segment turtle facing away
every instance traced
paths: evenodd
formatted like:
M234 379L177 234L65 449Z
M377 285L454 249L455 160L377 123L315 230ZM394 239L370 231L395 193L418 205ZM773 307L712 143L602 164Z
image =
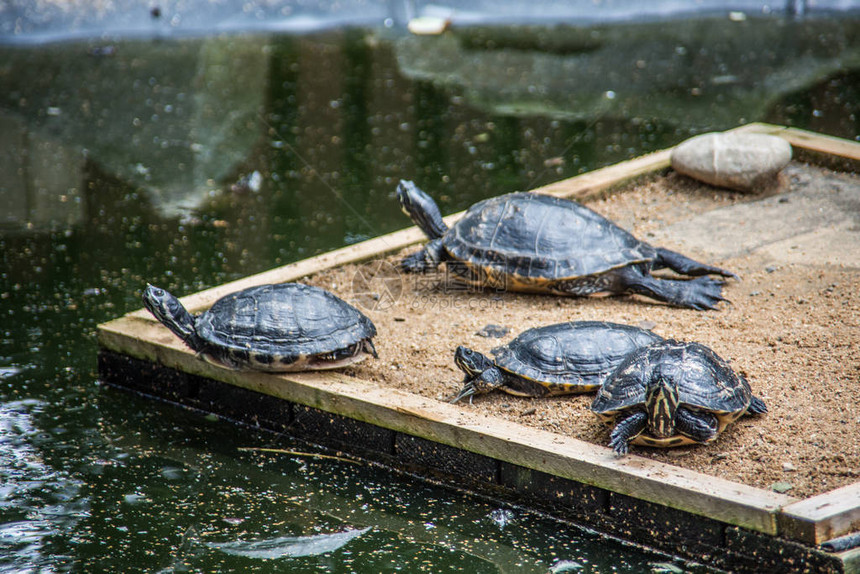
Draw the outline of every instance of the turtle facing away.
M459 345L455 353L455 363L465 374L463 389L450 401L456 402L464 398L487 393L497 389L516 396L539 397L586 392L596 390L628 354L663 339L650 331L630 326L598 321L581 321L556 324L526 330L506 345L493 349L494 361L478 352Z
M143 304L154 316L202 358L216 364L234 369L250 369L275 372L332 369L360 361L370 355L378 357L371 339L376 335L376 329L371 320L355 308L324 289L295 283L255 286L226 296L214 303L210 309L197 316L191 315L174 295L149 284L143 294Z
M608 425L615 425L610 435L610 445L619 454L626 454L629 443L657 447L668 447L713 441L726 426L745 414L760 414L768 411L765 403L753 394L745 378L736 374L724 360L705 345L667 340L650 345L629 355L601 387L590 409Z
M448 229L435 202L412 182L401 181L396 191L402 208L431 240L422 250L404 258L400 265L405 271L422 272L436 268L442 262L448 263L452 271L467 283L478 286L517 291L582 296L603 292L614 293L636 293L677 306L701 310L712 309L721 300L724 281L705 276L711 274L732 277L737 275L720 268L700 263L668 249L652 247L597 213L571 200L535 193L513 193L484 200L471 206L461 220ZM652 277L651 270L668 268L680 274L696 278L683 280Z

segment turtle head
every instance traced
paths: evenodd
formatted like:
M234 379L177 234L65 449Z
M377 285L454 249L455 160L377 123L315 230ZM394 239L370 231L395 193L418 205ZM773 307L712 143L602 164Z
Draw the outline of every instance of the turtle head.
M501 373L492 360L480 353L463 346L457 346L454 359L455 363L464 373L464 386L461 390L450 402L454 403L464 398L487 393L499 387L503 382Z
M680 400L677 382L672 377L657 376L648 384L645 397L645 404L648 420L647 426L649 433L658 438L667 438L676 434L675 423L675 416Z
M163 324L193 349L198 350L192 343L196 341L195 318L185 309L177 298L168 292L148 283L142 297L144 306Z
M397 189L397 197L405 214L431 239L439 239L447 232L448 228L444 222L440 211L437 205L429 195L420 189L411 181L400 180Z

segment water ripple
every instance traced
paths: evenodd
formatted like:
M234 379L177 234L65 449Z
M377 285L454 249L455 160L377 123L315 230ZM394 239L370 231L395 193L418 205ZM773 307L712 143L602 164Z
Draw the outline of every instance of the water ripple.
M42 432L33 421L33 416L41 410L43 403L36 400L23 400L0 404L0 507L0 573L27 570L52 562L42 551L48 538L72 529L87 510L79 499L80 483L63 472L52 469L44 461L38 450L32 446L33 440Z

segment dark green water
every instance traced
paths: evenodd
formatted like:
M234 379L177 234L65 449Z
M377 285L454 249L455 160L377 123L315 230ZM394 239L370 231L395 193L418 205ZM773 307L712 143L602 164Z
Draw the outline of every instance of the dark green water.
M36 571L545 572L560 559L575 572L642 572L665 560L521 510L510 509L367 466L337 460L238 450L245 447L309 448L99 386L95 368L97 324L140 307L139 292L148 280L182 295L406 226L392 194L398 178L414 179L436 197L447 214L488 195L530 188L674 144L694 133L768 120L853 138L859 133L860 103L856 24L820 21L796 29L784 22L757 24L750 45L731 38L724 43L683 26L655 40L654 29L602 30L544 45L526 31L472 33L438 39L394 38L383 33L352 31L302 37L241 37L150 42L99 42L0 49L0 374L0 572ZM235 183L256 171L260 185ZM794 42L777 41L789 28Z

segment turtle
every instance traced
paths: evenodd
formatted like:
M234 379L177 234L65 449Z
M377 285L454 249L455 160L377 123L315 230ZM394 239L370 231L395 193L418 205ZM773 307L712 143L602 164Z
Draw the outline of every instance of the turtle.
M464 398L487 393L497 389L516 396L538 397L589 392L596 390L626 356L638 349L663 339L651 331L632 326L600 321L575 321L544 326L525 330L510 342L491 351L495 360L464 346L456 347L454 362L465 374L463 389L450 400L456 402Z
M638 350L626 357L600 388L590 408L606 425L615 425L610 435L610 445L619 455L627 453L629 443L657 447L668 447L711 442L729 424L745 414L758 415L768 411L763 400L753 395L749 383L711 349L703 344L666 339Z
M676 306L701 310L713 309L723 299L722 290L725 280L707 275L737 278L732 272L696 261L674 251L649 245L594 211L572 200L534 192L516 192L486 199L471 206L450 229L445 223L435 202L412 182L400 180L396 193L403 210L430 240L422 249L403 258L399 265L406 272L428 272L444 261L453 274L470 285L505 290L575 296L583 296L599 293L636 293ZM650 272L664 267L692 278L682 279L656 278Z
M232 369L249 369L274 372L333 369L363 360L369 356L378 357L371 338L377 334L373 322L356 308L322 288L296 283L281 283L255 286L224 296L200 315L194 316L185 309L177 298L161 288L148 284L142 295L144 305L154 316L204 360Z

